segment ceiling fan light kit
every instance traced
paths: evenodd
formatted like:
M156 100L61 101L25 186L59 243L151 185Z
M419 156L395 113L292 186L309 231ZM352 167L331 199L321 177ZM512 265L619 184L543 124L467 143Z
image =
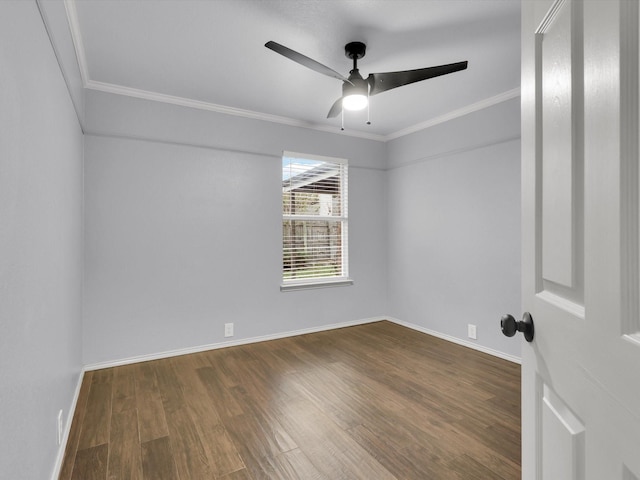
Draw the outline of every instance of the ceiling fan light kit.
M312 59L273 41L269 41L264 46L300 64L317 72L343 81L342 96L335 101L326 118L332 118L337 116L345 110L352 111L362 110L369 105L369 97L388 90L420 81L466 69L468 61L404 71L369 74L366 80L359 73L357 61L365 56L367 46L361 42L351 42L345 45L345 55L353 61L353 67L348 78L343 76L334 70ZM371 124L368 119L366 124Z
M354 111L358 111L364 109L368 104L368 100L367 96L362 94L355 93L344 96L342 100L342 105L345 110Z
M342 106L345 110L354 111L361 110L368 106L368 100L369 92L368 83L361 76L357 67L357 60L365 56L366 48L365 43L357 42L351 42L345 46L345 55L349 58L353 60L353 67L348 78L348 82L343 82L342 93L343 91L342 102Z

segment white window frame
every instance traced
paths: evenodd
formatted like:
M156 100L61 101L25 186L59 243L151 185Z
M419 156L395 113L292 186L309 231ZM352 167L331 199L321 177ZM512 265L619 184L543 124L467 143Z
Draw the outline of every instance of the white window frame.
M337 276L297 279L285 279L283 264L281 264L281 291L285 291L350 285L354 282L349 276L348 245L348 159L287 151L284 151L282 159L291 158L319 161L342 165L340 181L341 199L341 216L303 215L293 215L285 214L284 207L282 213L282 221L306 221L323 220L341 223L341 249L342 275ZM283 237L281 244L282 259L284 260L285 246Z

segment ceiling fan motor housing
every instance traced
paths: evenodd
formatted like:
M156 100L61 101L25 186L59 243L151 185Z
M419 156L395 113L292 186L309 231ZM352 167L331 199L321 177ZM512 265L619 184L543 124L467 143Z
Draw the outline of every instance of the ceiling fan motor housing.
M351 95L363 95L368 96L368 82L362 78L357 69L352 71L349 77L349 81L352 83L344 82L342 87L343 97Z

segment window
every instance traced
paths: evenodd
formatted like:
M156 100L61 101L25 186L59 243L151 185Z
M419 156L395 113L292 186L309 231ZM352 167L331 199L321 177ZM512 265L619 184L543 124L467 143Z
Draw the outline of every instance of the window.
M346 160L319 156L284 152L282 163L283 262L282 267L282 290L333 284L352 284L348 277L348 254L347 243L348 235L347 180L348 166Z

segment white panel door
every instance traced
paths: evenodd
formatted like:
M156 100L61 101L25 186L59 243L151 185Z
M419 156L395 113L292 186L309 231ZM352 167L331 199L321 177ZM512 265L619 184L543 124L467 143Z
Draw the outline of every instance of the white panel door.
M523 444L523 480L640 480L640 259L639 147L639 0L526 0L522 2L522 66L523 310L531 313L535 324L535 337L532 343L523 342L522 388Z

